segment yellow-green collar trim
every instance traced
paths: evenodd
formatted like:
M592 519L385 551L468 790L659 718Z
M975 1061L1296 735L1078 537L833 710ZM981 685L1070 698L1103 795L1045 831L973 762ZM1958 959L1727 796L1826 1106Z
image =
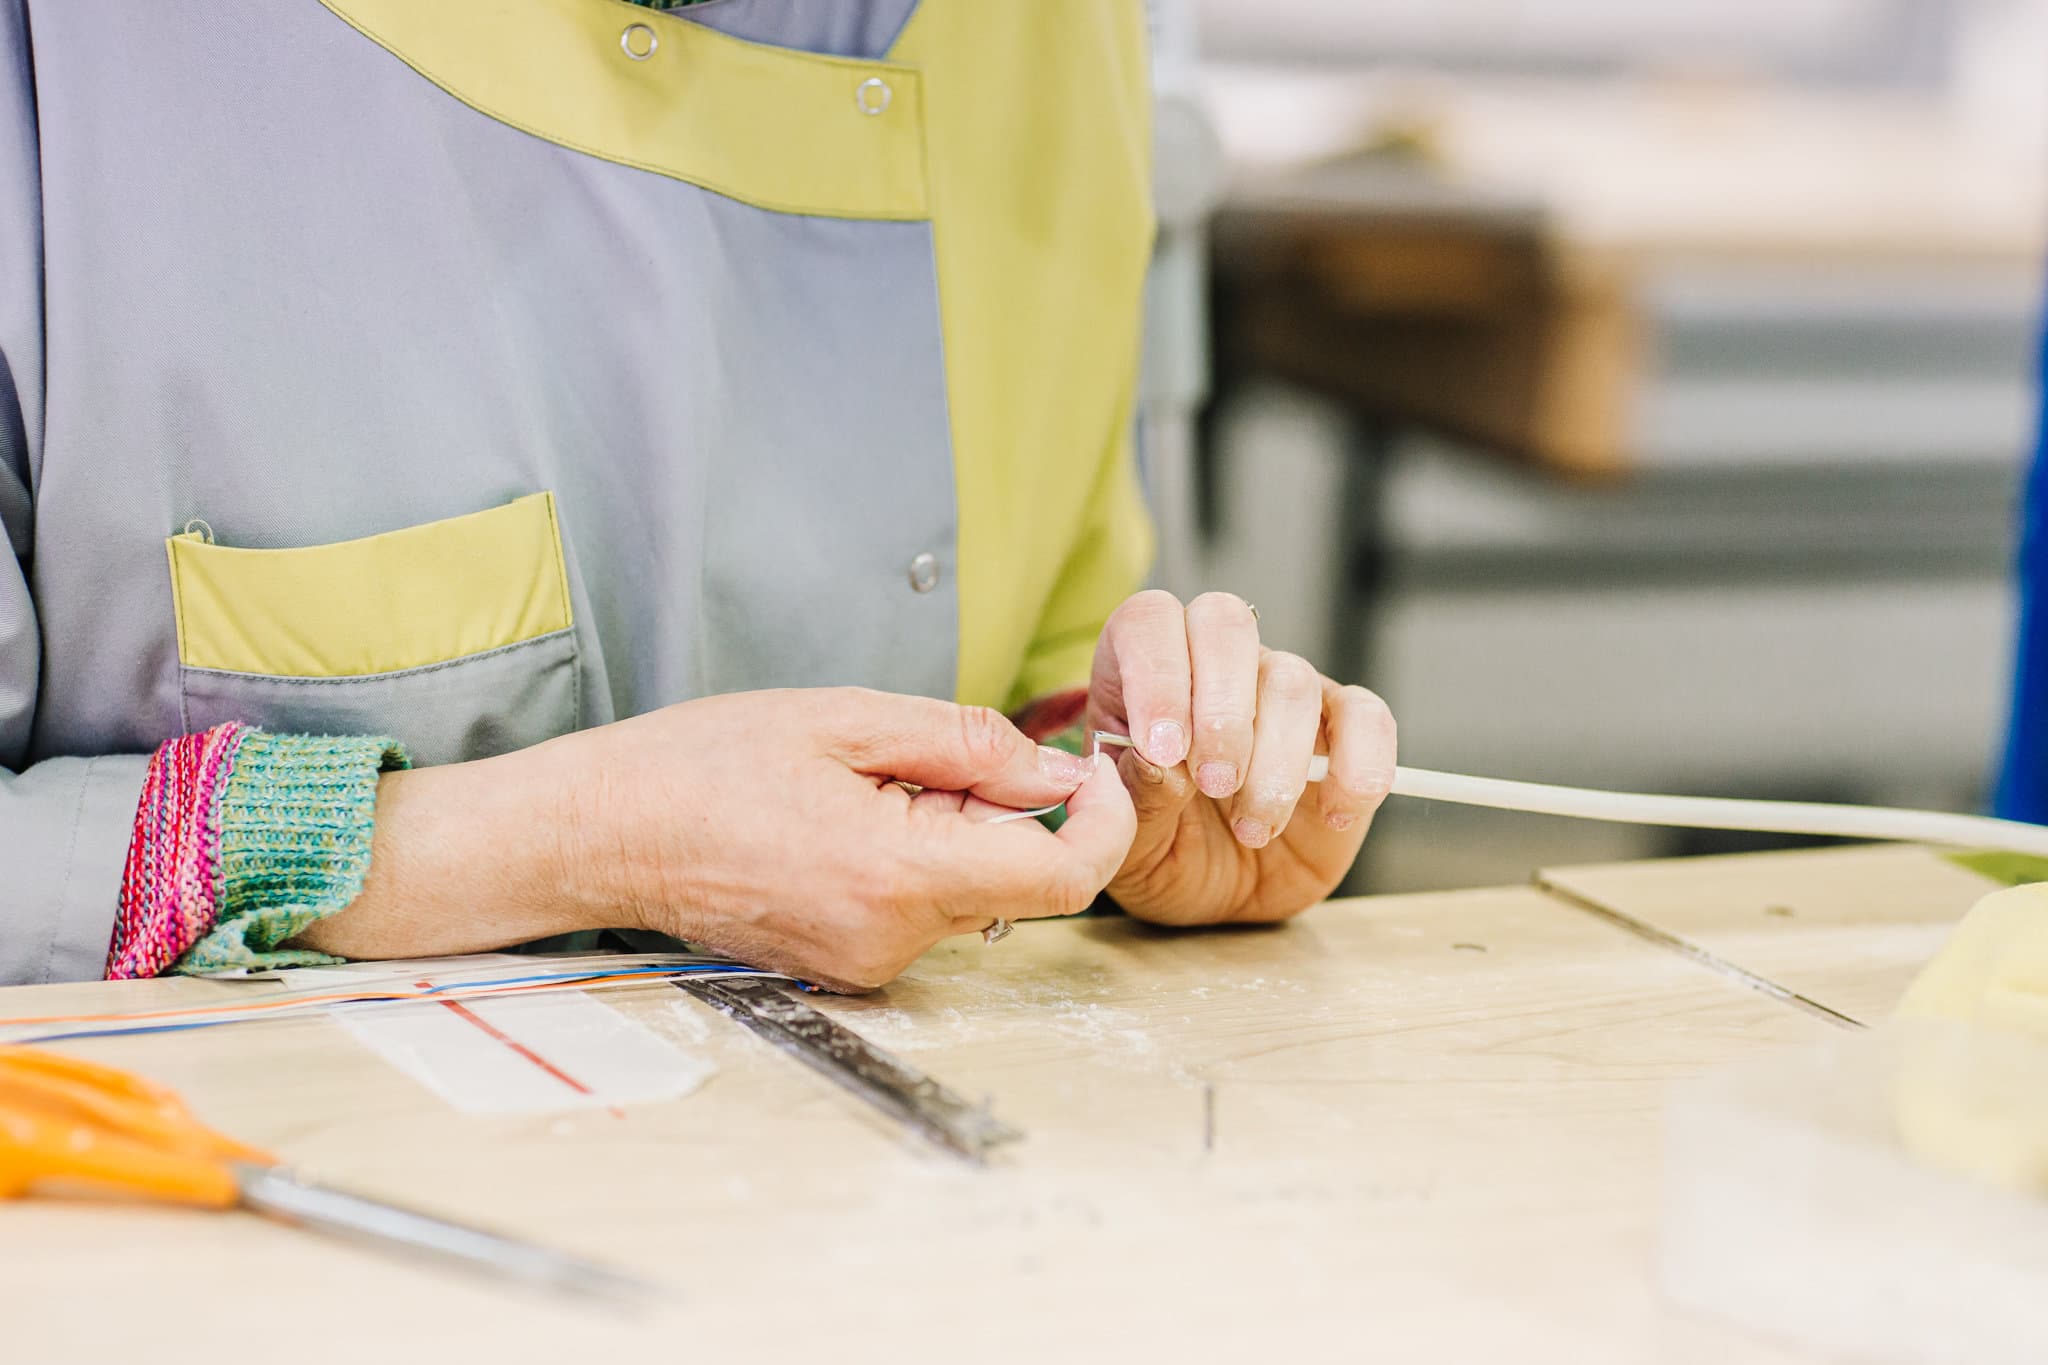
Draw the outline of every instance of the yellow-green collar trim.
M884 62L861 61L744 42L679 17L616 0L320 0L329 10L452 96L493 119L573 150L692 183L743 202L777 211L844 218L914 220L930 216L924 166L922 89L917 69Z

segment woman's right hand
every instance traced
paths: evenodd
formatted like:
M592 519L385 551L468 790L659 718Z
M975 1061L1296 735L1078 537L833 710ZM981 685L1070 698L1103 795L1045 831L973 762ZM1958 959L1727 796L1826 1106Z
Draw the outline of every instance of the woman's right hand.
M1136 828L1134 810L1113 768L1035 745L997 711L856 689L738 693L682 704L561 741L573 784L571 853L594 914L616 908L632 922L836 988L868 988L886 982L943 937L984 930L995 920L1067 915L1085 909L1118 869ZM1066 800L1071 818L1056 836L1032 820L985 826L1001 808L1032 808ZM898 782L934 790L916 800Z
M867 989L889 980L944 936L981 931L994 921L1072 914L1086 907L1120 867L1136 828L1132 804L1112 765L1041 749L994 711L854 688L740 693L688 702L485 761L388 775L382 780L369 883L353 905L301 935L299 944L349 956L411 956L488 948L582 927L647 927L836 989ZM986 826L999 811L1064 802L1070 818L1056 835L1031 820ZM899 782L928 789L915 799Z

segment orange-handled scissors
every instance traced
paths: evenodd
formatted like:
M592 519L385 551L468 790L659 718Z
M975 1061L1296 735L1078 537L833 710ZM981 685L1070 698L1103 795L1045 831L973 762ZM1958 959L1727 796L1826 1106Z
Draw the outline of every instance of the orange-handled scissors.
M446 1256L525 1282L578 1291L641 1291L647 1287L605 1268L552 1250L301 1180L283 1168L274 1157L201 1124L175 1093L147 1079L106 1066L29 1047L0 1045L0 1199L69 1187L116 1191L212 1209L247 1208L285 1221Z

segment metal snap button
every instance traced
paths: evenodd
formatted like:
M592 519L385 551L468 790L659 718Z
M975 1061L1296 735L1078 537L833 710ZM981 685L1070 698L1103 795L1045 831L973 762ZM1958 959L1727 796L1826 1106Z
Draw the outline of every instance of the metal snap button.
M930 592L938 586L940 579L940 568L938 559L933 553L919 553L910 563L908 577L912 589L921 594Z
M893 97L892 88L879 77L870 77L857 86L855 94L856 105L862 113L871 116L880 115L888 108Z
M621 35L620 44L624 54L634 61L645 61L657 51L659 44L659 37L649 25L642 23L635 23L625 28Z

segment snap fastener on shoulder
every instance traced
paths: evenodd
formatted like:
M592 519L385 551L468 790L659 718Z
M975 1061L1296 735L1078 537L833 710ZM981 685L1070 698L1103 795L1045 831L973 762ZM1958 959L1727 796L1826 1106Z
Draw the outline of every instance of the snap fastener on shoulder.
M889 84L878 77L869 77L857 86L855 94L856 105L864 115L875 116L881 114L889 107L894 94Z
M911 562L909 568L909 581L914 591L921 594L930 592L938 586L940 579L940 566L936 555L927 552L918 554Z
M625 28L621 35L620 44L625 55L635 61L645 61L658 50L659 38L653 28L643 23L635 23Z

